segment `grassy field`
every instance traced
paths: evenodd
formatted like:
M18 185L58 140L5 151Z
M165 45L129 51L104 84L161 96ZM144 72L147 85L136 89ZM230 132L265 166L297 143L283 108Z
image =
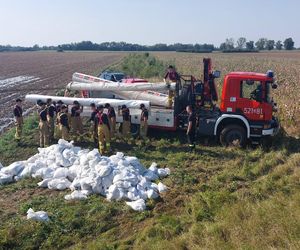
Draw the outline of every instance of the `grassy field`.
M122 202L108 202L102 197L94 195L87 200L67 202L63 199L66 192L58 192L37 188L37 179L26 179L16 183L0 187L0 249L18 248L23 249L59 249L63 248L82 249L238 249L300 249L300 243L300 140L296 138L297 126L291 122L286 124L284 129L290 131L290 136L283 129L277 137L257 148L248 147L244 149L224 148L213 142L199 141L194 152L190 152L185 145L185 137L183 133L161 133L150 131L150 143L146 148L138 145L128 145L121 143L113 144L115 151L122 151L129 155L136 155L147 167L154 160L162 167L170 167L171 175L163 181L170 189L158 200L147 200L147 210L141 213L134 212ZM5 165L17 160L23 160L37 152L38 141L36 117L30 117L26 120L24 144L20 149L13 140L13 129L0 137L0 162ZM204 55L180 53L155 53L157 58L166 62L174 62L179 71L200 75L201 59ZM233 55L211 54L217 69L224 67L232 60L232 70L243 70L239 65L243 58L245 65L251 55ZM30 206L35 210L44 210L49 213L51 221L47 223L39 223L26 220L26 212ZM277 53L265 55L259 53L257 61L261 63L279 57ZM85 143L80 146L91 148L94 146L90 143ZM291 58L282 60L291 60L296 56L291 53ZM262 66L260 71L264 72L266 66ZM274 59L275 65L280 63Z

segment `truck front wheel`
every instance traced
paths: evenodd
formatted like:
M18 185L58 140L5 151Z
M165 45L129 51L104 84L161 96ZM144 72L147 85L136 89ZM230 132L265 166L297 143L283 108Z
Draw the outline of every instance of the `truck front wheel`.
M223 128L220 134L220 141L223 146L234 146L241 147L245 146L247 138L246 137L246 132L244 128L238 125L228 125Z

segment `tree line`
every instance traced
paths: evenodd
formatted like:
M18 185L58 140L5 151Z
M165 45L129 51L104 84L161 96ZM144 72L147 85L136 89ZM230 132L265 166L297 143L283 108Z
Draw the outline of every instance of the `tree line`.
M225 52L246 51L272 50L275 49L280 50L284 49L289 50L295 49L294 46L294 42L292 38L288 38L283 41L270 40L266 38L260 38L257 42L251 41L247 41L247 38L241 37L235 42L234 38L229 38L218 47L217 47L212 44L187 44L177 43L168 45L168 44L161 43L153 45L145 45L135 44L123 42L104 42L99 44L88 41L84 41L76 43L63 44L56 46L43 46L35 45L31 47L27 47L6 45L0 45L0 52L5 51L31 51L46 50L69 51L77 51L81 50L96 51L167 51L190 52L210 52L219 50Z
M224 52L229 51L254 51L267 50L271 50L275 49L278 50L282 50L283 48L286 50L291 50L295 49L294 44L294 42L292 38L288 38L283 41L279 40L275 42L275 40L270 40L266 38L262 38L258 39L259 40L255 42L253 41L249 41L244 37L240 37L236 42L236 44L233 38L229 38L224 42L220 45L219 49Z

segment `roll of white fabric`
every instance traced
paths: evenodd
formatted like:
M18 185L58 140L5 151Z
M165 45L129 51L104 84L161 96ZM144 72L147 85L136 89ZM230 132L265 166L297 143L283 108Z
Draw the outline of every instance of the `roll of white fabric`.
M89 106L91 103L95 103L97 105L104 105L107 103L116 108L120 106L125 105L129 108L135 109L139 109L141 104L144 104L147 109L150 109L150 103L149 101L141 100L121 100L117 99L97 98L84 98L70 97L52 96L44 95L30 94L25 97L26 101L36 104L35 103L39 100L46 102L47 99L51 98L53 100L51 101L56 101L56 102L60 100L66 104L68 105L72 105L75 100L79 102L81 106Z

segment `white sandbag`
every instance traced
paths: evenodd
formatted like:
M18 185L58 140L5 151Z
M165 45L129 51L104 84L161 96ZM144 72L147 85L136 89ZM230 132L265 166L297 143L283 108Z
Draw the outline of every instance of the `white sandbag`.
M81 179L78 177L76 177L71 184L69 188L71 189L69 190L75 191L73 190L77 190L81 188Z
M95 178L94 181L91 186L92 188L92 192L96 194L102 194L103 190L102 185L102 178L99 176Z
M91 160L97 157L100 158L101 156L98 150L99 149L94 149L88 153L87 156L88 159Z
M43 211L39 211L35 212L34 211L32 208L29 208L27 212L27 219L30 220L34 220L38 221L45 222L49 221L49 218L47 212Z
M170 169L168 168L161 168L157 170L157 173L160 178L163 178L169 175L170 175Z
M53 180L51 179L46 179L42 180L42 181L37 183L38 186L43 188L47 188L48 186L49 181Z
M48 182L48 187L49 189L60 190L64 190L70 187L71 186L71 182L65 178L58 178L56 179L52 179L52 180Z
M138 191L136 187L130 187L128 190L127 194L127 198L132 201L137 200L141 198L139 195Z
M146 191L147 193L148 200L149 199L157 199L159 197L158 193L154 190L152 189L150 189Z
M156 175L153 171L149 170L147 170L144 174L143 176L150 181L154 181L158 179L159 178L158 175Z
M69 142L63 139L59 139L58 142L58 144L64 146L66 148L71 148L73 145L73 141L71 141Z
M148 190L149 189L153 189L153 190L158 192L159 190L158 189L158 185L156 183L152 183L149 185L151 186L146 189Z
M158 186L158 190L160 194L161 193L166 192L168 188L167 187L167 186L160 182L159 182L157 186Z
M8 166L1 169L0 171L5 174L13 176L17 175L23 170L25 166L23 161L17 161L19 162L15 162Z
M144 200L146 200L148 198L147 191L142 189L139 189L138 192L139 197Z
M111 174L102 178L102 186L104 190L107 189L112 185L114 176Z
M120 198L120 194L119 190L115 185L111 185L108 190L108 193L106 198L111 201L114 200L118 200Z
M126 204L132 208L133 210L138 211L144 211L146 209L146 205L144 200L142 199L141 199L134 201L130 202L126 202Z
M82 200L87 199L87 195L84 192L76 190L74 191L70 194L69 195L65 195L64 199L65 198L67 200Z
M149 168L149 170L156 174L157 174L157 169L158 171L157 167L157 163L153 162Z
M49 178L53 178L54 170L55 169L45 167L45 168L38 169L33 175L32 173L32 177L35 178L44 178L42 179Z
M110 175L112 171L112 170L111 166L107 165L105 166L104 164L104 166L100 164L95 167L98 172L98 174L100 177L104 177Z
M0 185L7 184L13 182L13 177L14 176L10 175L3 173L0 172Z
M69 175L69 171L68 168L62 167L60 168L58 168L54 171L53 178L65 178Z

